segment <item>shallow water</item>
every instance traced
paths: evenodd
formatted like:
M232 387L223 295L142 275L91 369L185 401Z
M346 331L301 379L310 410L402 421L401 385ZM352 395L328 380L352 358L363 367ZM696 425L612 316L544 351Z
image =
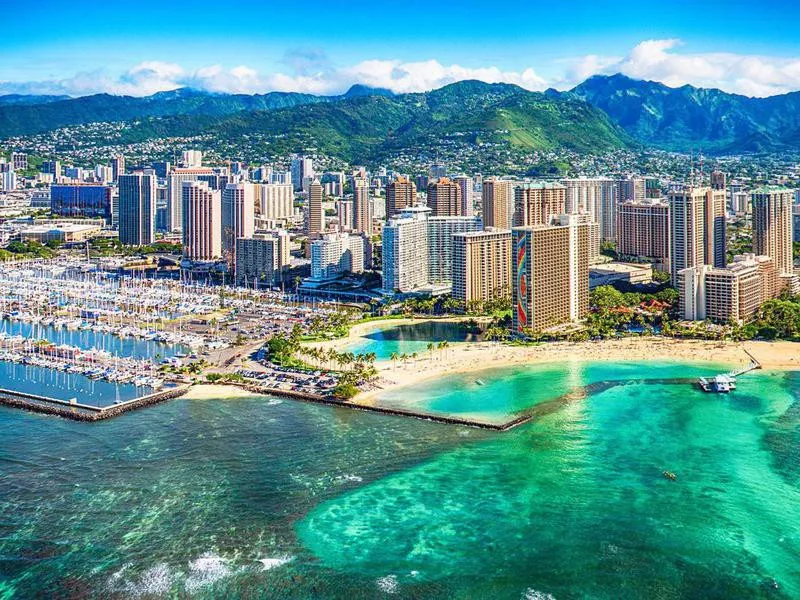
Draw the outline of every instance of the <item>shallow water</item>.
M798 463L800 375L758 373L740 378L740 389L728 396L705 395L688 384L634 382L574 396L530 424L503 434L267 398L208 401L177 400L91 426L0 408L0 599L57 595L82 597L319 598L425 597L444 598L800 598L800 467ZM594 365L557 368L567 386L618 377L637 381L649 374L690 373L679 365ZM504 377L534 378L509 390L527 404L546 400L532 374L506 373ZM497 394L490 373L484 373L485 402ZM665 468L679 474L675 483L660 475ZM537 377L554 377L549 365Z

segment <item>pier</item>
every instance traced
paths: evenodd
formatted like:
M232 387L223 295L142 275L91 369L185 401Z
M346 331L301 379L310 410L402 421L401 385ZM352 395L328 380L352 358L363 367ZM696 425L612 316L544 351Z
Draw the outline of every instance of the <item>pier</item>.
M188 391L189 386L180 386L172 388L164 389L144 396L121 402L105 407L99 407L81 403L76 400L63 400L0 388L0 405L21 409L33 412L52 415L78 421L91 422L112 418L133 410L149 406L182 396Z

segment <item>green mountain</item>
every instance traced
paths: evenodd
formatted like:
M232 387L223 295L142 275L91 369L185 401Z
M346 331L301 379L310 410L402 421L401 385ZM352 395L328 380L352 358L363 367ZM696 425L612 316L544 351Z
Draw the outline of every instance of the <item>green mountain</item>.
M688 151L693 149L713 153L731 153L800 150L800 92L762 98L754 98L686 85L678 88L672 88L657 82L635 80L619 74L611 76L593 76L566 94L553 91L547 92L550 97L568 96L584 100L605 112L634 138L644 144L670 150Z
M456 143L499 142L526 150L542 150L562 148L583 152L608 150L632 145L630 138L603 113L584 102L573 98L552 98L508 84L488 84L476 81L461 81L431 92L399 95L374 94L370 95L357 94L334 101L318 102L269 111L244 111L231 116L202 118L181 116L144 120L132 125L124 140L133 142L164 136L210 133L221 139L236 140L246 139L250 145L262 143L273 154L313 149L348 160L359 161L373 159L397 150L430 146L449 141Z

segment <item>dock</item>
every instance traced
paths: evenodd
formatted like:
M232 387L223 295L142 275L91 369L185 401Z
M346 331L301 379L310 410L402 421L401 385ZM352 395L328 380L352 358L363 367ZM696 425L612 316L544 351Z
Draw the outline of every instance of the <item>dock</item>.
M760 363L750 352L745 349L744 351L750 359L750 363L742 368L727 373L719 374L711 378L701 377L696 382L703 391L710 393L728 393L736 389L736 378L752 371L762 368Z

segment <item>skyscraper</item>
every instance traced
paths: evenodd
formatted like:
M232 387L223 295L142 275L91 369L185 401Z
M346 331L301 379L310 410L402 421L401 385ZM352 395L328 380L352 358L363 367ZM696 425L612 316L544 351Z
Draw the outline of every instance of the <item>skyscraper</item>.
M353 198L353 231L360 233L371 234L372 230L372 211L369 180L358 177L353 180L354 197Z
M236 265L235 274L237 282L255 286L267 286L272 284L279 276L284 268L290 264L289 234L283 230L273 232L259 233L250 238L240 238L236 244Z
M543 183L523 183L515 188L515 199L514 226L529 226L549 224L553 216L565 213L566 199L566 188L558 183Z
M482 188L482 203L483 219L485 227L492 227L502 229L510 229L512 224L514 209L514 182L495 178L488 178L483 181Z
M404 212L388 220L383 230L382 251L383 290L388 293L409 292L427 285L429 280L428 233L427 220L430 210L427 206L408 207Z
M711 171L711 185L712 189L717 190L726 190L726 174L718 170Z
M343 233L329 233L311 243L311 279L318 282L335 279L347 273L362 273L366 268L365 259L368 254L366 246L368 241L363 235Z
M315 179L309 187L306 208L306 234L310 236L320 234L324 229L325 224L323 204L324 190L319 180Z
M291 177L294 188L297 191L303 190L306 179L315 177L314 176L313 160L308 157L303 156L292 159L291 164Z
M429 184L427 188L427 205L431 210L433 216L463 216L462 207L461 188L457 183L447 178L442 178L437 181Z
M512 229L512 320L514 333L523 335L529 330L539 331L568 322L576 322L588 312L589 285L589 236L588 225L579 223L573 215L561 215L553 219L553 224L526 226Z
M182 184L186 181L194 181L198 180L202 177L213 177L214 173L213 169L209 168L173 168L170 172L167 181L167 229L170 231L179 231L183 223L183 216L182 212L183 204L182 195L183 191Z
M126 173L125 159L123 155L118 155L112 159L111 163L112 169L112 173L113 181L116 182L118 181L120 176Z
M156 182L155 175L136 173L128 175L120 175L119 180L119 239L122 244L139 246L151 244L155 238Z
M565 212L573 214L581 213L591 215L592 219L600 225L600 235L602 240L614 240L616 227L615 214L618 191L617 181L609 178L599 177L592 178L580 177L569 179L563 179L562 184L566 187L565 202Z
M668 203L652 200L648 200L641 202L625 202L618 204L617 213L617 254L623 257L648 259L655 263L657 268L666 271L670 268L670 212Z
M292 216L294 212L294 192L292 184L262 184L257 186L258 204L260 204L259 215L265 219L284 219Z
M459 186L461 193L461 216L473 216L473 181L471 177L464 175L458 175L453 178L453 181Z
M415 204L417 189L415 183L403 176L398 176L395 180L389 183L386 188L386 219L390 218Z
M228 183L222 192L222 236L223 252L233 261L235 257L236 239L252 237L255 227L255 221L254 184L248 183Z
M753 250L755 254L769 256L773 261L778 275L788 275L794 272L793 260L792 231L793 222L792 215L793 191L785 188L774 186L768 186L756 189L751 193L752 211Z
M221 194L219 190L212 190L207 182L193 181L185 181L182 185L183 241L185 257L191 260L202 261L209 261L219 259L222 255L222 225Z
M451 284L452 270L452 257L454 242L453 236L457 233L477 231L482 230L482 222L480 217L450 216L430 216L428 220L428 244L429 282L435 284Z
M482 303L499 299L510 298L511 292L511 230L493 230L456 233L453 237L452 275L452 296L463 302L468 309L472 303Z
M725 266L727 249L725 219L725 192L705 187L688 187L681 190L672 191L669 195L670 225L670 272L674 279L680 270L705 264L712 265L721 268Z

